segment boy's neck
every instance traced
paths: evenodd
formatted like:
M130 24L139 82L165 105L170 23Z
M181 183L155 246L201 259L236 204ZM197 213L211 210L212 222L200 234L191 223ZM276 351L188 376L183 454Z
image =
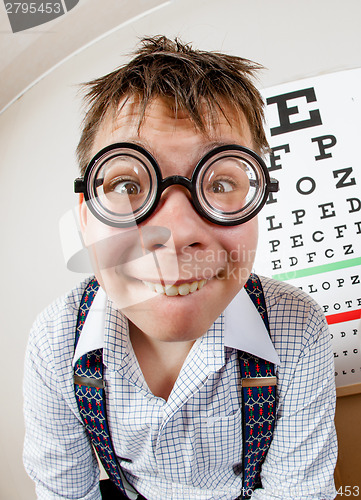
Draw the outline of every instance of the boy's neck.
M195 341L194 340L181 342L167 342L151 338L143 332L137 328L134 324L130 323L129 326L130 338L134 351L143 374L149 388L154 395L167 400L171 392L185 360Z

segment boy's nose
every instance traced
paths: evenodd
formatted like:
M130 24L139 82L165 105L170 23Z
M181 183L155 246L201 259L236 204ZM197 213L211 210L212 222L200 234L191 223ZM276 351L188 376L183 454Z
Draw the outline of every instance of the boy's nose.
M208 223L198 213L193 206L190 193L185 187L177 185L172 185L163 192L157 208L149 220L149 224L164 227L170 230L172 243L177 253L186 247L193 247L198 248L208 243L209 237L206 230ZM158 244L156 235L152 242L153 248L169 245L160 242Z

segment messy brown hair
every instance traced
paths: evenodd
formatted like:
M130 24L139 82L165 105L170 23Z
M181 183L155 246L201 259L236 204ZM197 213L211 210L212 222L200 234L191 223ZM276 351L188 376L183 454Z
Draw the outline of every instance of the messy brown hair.
M262 97L252 81L256 71L262 68L259 64L240 57L214 52L195 50L188 44L182 43L179 39L171 40L162 35L143 39L132 60L109 74L84 84L85 100L87 107L82 134L77 149L77 153L80 169L83 174L89 161L96 134L105 116L108 111L117 111L121 100L135 95L139 100L139 126L140 128L147 107L155 97L170 98L175 110L180 109L187 112L197 129L205 133L213 117L220 112L228 119L222 103L234 110L235 118L243 112L249 125L256 151L262 155L268 148L263 126L264 121L263 102ZM207 119L204 118L204 105L208 108Z

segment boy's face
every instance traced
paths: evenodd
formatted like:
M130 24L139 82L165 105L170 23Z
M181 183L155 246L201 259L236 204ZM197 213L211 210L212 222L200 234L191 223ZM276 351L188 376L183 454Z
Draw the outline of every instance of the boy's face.
M179 185L174 185L165 190L156 209L148 219L133 228L121 229L108 226L101 222L90 213L85 202L81 202L80 213L84 240L90 251L96 277L114 303L129 319L131 332L139 331L155 339L165 341L190 341L202 336L243 286L251 272L257 241L257 218L237 226L222 226L214 224L201 217L192 206L189 193L185 188ZM119 142L139 143L155 157L164 178L175 174L190 178L197 163L205 153L219 145L228 144L237 144L253 149L252 137L246 120L233 120L231 109L227 120L220 112L216 125L205 135L197 131L187 115L178 110L177 118L166 100L158 98L147 109L144 121L138 131L138 107L134 99L129 99L115 119L106 118L96 137L92 154L109 145ZM171 296L161 292L164 285L168 286Z

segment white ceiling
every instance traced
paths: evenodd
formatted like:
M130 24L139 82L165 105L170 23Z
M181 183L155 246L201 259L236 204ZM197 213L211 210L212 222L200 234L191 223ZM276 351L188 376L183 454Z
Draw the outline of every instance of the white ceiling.
M5 108L29 86L46 72L76 51L112 30L134 18L158 6L169 2L162 0L81 0L74 8L64 15L54 20L40 26L16 33L12 33L10 24L2 1L0 5L0 112Z

